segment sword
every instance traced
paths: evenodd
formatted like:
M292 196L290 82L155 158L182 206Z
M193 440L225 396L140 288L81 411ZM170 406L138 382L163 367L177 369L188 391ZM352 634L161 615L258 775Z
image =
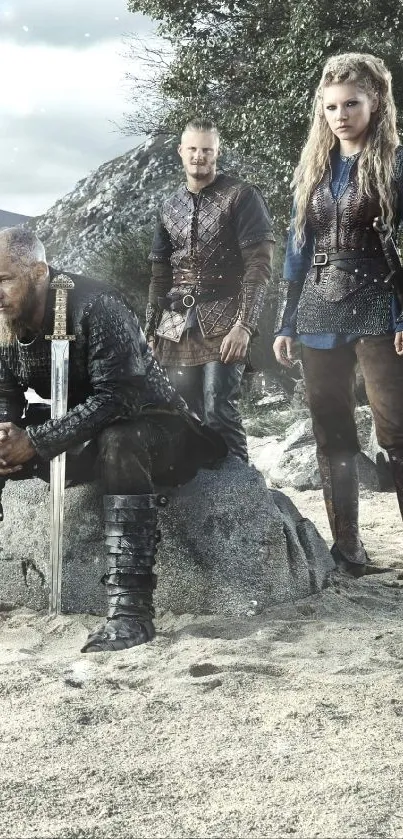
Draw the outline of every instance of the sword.
M373 228L378 234L383 252L390 272L384 282L390 287L392 287L399 301L401 313L397 321L401 321L403 317L403 266L398 249L394 240L392 230L382 217L376 217L373 222Z
M55 290L55 306L54 335L45 335L46 339L51 341L51 419L59 419L67 412L68 392L69 342L76 337L67 335L67 292L74 287L74 283L69 277L63 274L59 274L50 282L50 288ZM65 466L66 456L64 452L52 459L50 467L50 587L49 614L61 614L62 552L65 480Z

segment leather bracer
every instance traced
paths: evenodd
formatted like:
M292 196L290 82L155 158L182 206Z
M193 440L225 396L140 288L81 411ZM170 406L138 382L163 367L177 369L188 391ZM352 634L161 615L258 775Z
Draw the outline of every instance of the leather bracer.
M244 282L241 294L241 298L239 310L239 323L252 333L256 330L258 321L263 308L264 302L266 296L267 288L267 284L255 284Z
M146 312L145 314L146 318L144 328L144 333L147 339L154 338L155 334L162 312L158 305L153 303L148 303L146 307Z

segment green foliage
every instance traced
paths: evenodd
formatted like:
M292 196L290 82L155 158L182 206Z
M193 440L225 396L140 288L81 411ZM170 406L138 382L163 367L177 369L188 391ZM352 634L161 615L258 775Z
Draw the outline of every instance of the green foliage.
M144 322L145 308L147 303L151 269L148 258L151 248L153 229L149 227L145 227L137 231L124 233L105 243L102 249L95 253L89 254L84 269L85 273L111 283L124 295L138 316L141 322Z
M332 54L348 51L370 52L383 58L392 73L400 124L403 128L403 75L400 68L403 51L403 0L345 0L251 0L127 0L130 11L144 13L159 21L159 33L168 41L173 60L161 72L158 83L159 93L165 104L161 129L177 132L193 113L212 116L218 123L224 142L250 161L257 174L256 180L270 191L270 203L281 227L288 217L290 200L287 188L307 130L311 99L325 61Z

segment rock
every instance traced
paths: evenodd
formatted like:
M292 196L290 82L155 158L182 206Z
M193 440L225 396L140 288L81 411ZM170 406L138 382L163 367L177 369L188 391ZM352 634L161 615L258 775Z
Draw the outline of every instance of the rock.
M159 513L162 536L157 565L158 581L156 604L163 611L170 609L176 613L217 613L236 616L256 614L273 605L305 597L325 587L334 564L325 542L311 522L303 517L285 495L267 488L262 475L253 467L248 467L234 458L228 458L217 470L201 470L194 480L170 493L172 502ZM3 539L0 557L0 584L3 598L17 605L25 605L37 609L46 608L48 603L49 495L46 485L38 480L16 482L9 481L4 492L5 519L1 526ZM64 611L105 614L106 608L105 592L99 581L105 569L105 551L103 543L102 500L95 485L66 488L64 556L62 598Z
M379 445L376 435L374 422L372 420L366 451L368 458L375 464L379 485L381 491L387 491L394 490L394 484L390 467L388 452Z
M301 491L321 488L321 481L316 456L316 445L313 433L311 418L304 413L301 417L291 424L286 437L281 441L274 441L273 437L260 438L260 445L249 441L251 460L262 472L267 480L272 485L279 488L290 486ZM384 487L380 485L379 470L376 464L369 456L371 441L372 416L369 406L361 406L356 409L356 419L359 439L363 450L358 457L360 481L361 486L372 491L378 491ZM295 416L295 412L291 412L289 416Z

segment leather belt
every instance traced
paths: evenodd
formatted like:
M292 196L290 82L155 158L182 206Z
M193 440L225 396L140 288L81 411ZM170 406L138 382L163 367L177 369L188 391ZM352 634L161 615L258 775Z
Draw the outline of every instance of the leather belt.
M316 252L313 258L312 267L316 268L316 283L322 282L320 268L330 265L334 266L348 274L355 275L357 280L365 280L368 276L373 274L382 276L388 269L381 249L369 252L361 249L350 250L340 250L332 253L320 252Z
M323 267L329 264L334 264L339 262L343 262L351 260L358 261L356 260L378 259L383 257L381 249L375 249L371 252L361 249L352 249L350 250L340 250L332 253L320 252L316 252L313 257L312 267Z
M171 311L185 311L202 302L210 302L223 299L237 295L240 292L229 289L223 289L222 287L202 290L188 289L184 290L183 294L176 292L172 294L168 293L165 297L158 297L158 304L161 309L167 309Z

